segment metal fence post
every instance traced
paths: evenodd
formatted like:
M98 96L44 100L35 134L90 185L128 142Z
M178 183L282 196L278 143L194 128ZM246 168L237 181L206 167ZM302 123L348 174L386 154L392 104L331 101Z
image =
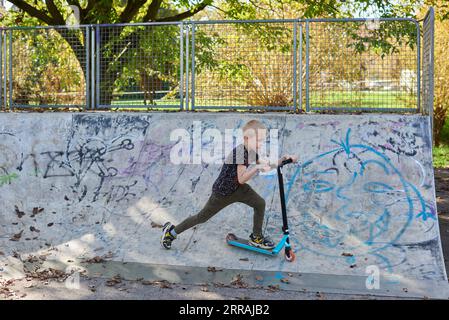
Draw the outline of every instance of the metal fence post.
M189 24L188 27L186 29L186 78L186 86L185 84L186 92L186 98L185 96L186 104L186 109L188 112L189 108Z
M309 47L310 43L309 30L309 20L306 20L306 112L309 112L310 110L309 91Z
M195 107L195 27L196 29L195 24L196 23L192 22L192 65L191 78L192 76L191 83L191 89L192 87L191 96L191 110L193 111Z
M90 68L91 76L90 74L91 82L91 91L90 108L91 110L95 110L95 95L96 85L95 76L96 72L95 65L95 56L96 58L95 51L95 32L94 28L91 26L89 27L89 31L91 34L91 40L90 51L91 61Z
M96 61L95 66L96 86L96 102L95 107L97 110L100 106L100 68L99 64L100 58L100 46L101 42L100 35L100 30L98 25L96 25L95 28L95 43Z
M430 54L429 52L430 58L429 57L430 62L429 69L430 74L429 77L430 77L429 82L430 80L429 89L429 112L431 124L431 128L432 142L433 140L433 128L434 100L434 10L432 6L429 10L430 12L430 35L429 33L430 41L429 39L430 45Z
M0 28L0 93L4 92L3 91L3 60L5 57L3 50L3 35L4 31L3 28ZM0 111L6 111L6 106L3 106L3 100L4 99L0 99ZM1 98L1 94L0 97Z
M303 29L302 22L299 26L299 108L302 112L302 98L303 100L302 93L303 84L302 81L302 73L303 75L302 66L302 61L303 43L302 45L303 39L302 35L303 31Z
M421 39L420 31L420 27L418 23L417 26L417 65L416 69L417 73L417 113L421 112L421 67L420 63L421 57L421 44L420 37Z
M85 91L86 99L84 109L83 111L85 111L89 108L90 88L90 59L89 55L90 51L90 32L89 27L85 27L83 31L84 32L86 56L86 64L85 79L85 83L86 93Z
M13 55L12 36L12 31L10 28L9 33L9 109L11 112L13 105L13 95L12 76L12 59Z
M423 99L422 103L423 105L422 110L425 115L429 116L430 122L432 140L433 142L433 115L434 93L434 10L431 6L424 19L423 26L423 45L422 62L423 76L422 80L423 82Z
M3 70L3 75L4 83L3 87L4 93L3 99L4 97L4 104L5 112L7 109L7 63L8 59L7 48L6 31L5 29L2 35L3 39L3 47L2 49L4 53ZM9 59L11 59L10 56Z
M297 23L295 20L293 27L293 111L296 112L297 107L297 103L296 99L297 95Z
M184 25L182 21L180 24L180 65L179 86L180 106L180 110L183 110L184 106L183 99L184 99L183 94L183 75L184 69L183 71L184 62L183 64L184 54L183 52L184 48L184 35L183 37L184 29Z

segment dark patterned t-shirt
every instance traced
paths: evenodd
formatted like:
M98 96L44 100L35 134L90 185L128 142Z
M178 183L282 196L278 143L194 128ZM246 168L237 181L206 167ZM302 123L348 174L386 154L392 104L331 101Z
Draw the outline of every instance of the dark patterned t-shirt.
M213 193L216 193L225 196L229 195L236 191L240 185L238 179L237 166L240 164L244 165L247 167L252 163L258 161L258 154L253 151L248 152L248 150L242 144L233 149L233 151L228 156L225 160L225 162L218 177L214 183L212 189Z

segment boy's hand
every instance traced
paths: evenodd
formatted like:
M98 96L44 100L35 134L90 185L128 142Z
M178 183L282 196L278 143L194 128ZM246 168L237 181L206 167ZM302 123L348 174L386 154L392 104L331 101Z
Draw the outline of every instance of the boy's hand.
M268 165L263 163L260 164L258 164L254 167L258 170L263 172L267 172L273 169Z
M294 163L298 161L298 156L296 155L285 155L282 160L292 159L292 160Z

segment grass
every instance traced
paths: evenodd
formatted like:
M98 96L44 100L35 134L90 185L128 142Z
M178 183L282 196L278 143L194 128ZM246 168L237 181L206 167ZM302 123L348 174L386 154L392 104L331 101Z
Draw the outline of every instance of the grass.
M434 147L433 150L433 158L434 166L437 168L449 168L449 117L446 121L445 125L442 132L441 145L438 147Z
M403 92L391 91L357 91L353 92L347 91L338 91L325 90L321 91L312 91L310 94L310 107L333 107L337 108L341 107L370 108L386 109L391 108L411 109L416 108L416 96L411 95ZM199 108L203 106L218 107L224 106L247 107L248 105L245 99L237 99L225 96L220 99L195 99L195 106ZM146 110L143 100L137 99L132 99L128 100L113 100L111 105L115 108L121 108L132 107L138 110ZM169 109L178 107L180 103L179 99L162 99L154 101L157 105L147 106L152 109L161 109L165 108ZM305 97L303 97L303 108L305 108Z
M367 108L377 108L381 109L396 108L416 108L416 95L411 95L403 92L391 91L332 91L325 90L321 91L315 91L310 93L310 105L313 107L344 107Z

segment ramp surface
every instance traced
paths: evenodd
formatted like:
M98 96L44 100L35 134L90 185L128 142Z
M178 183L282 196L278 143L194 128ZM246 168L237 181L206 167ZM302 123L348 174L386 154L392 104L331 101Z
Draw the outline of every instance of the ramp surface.
M0 248L0 276L12 275L17 256L45 254L47 259L63 262L106 255L114 261L201 268L212 266L233 270L250 270L352 276L365 279L373 270L379 270L380 276L391 283L413 281L447 282L441 247L435 200L429 118L417 115L321 115L206 113L40 114L7 114L0 114ZM279 129L280 153L299 154L299 165L284 168L284 175L292 243L298 261L288 263L281 254L273 258L227 246L225 235L232 232L240 236L248 236L252 228L252 210L241 203L229 206L206 223L180 235L169 252L159 246L160 225L167 221L177 223L200 210L210 194L212 184L220 169L220 164L189 164L175 165L170 162L170 153L176 142L170 140L171 131L181 128L193 133L197 121L201 121L201 131L215 127L221 131L242 127L249 119L259 119L270 129ZM281 217L276 175L256 176L249 184L266 199L267 207L264 228L276 241L281 238ZM202 141L206 149L210 141Z

